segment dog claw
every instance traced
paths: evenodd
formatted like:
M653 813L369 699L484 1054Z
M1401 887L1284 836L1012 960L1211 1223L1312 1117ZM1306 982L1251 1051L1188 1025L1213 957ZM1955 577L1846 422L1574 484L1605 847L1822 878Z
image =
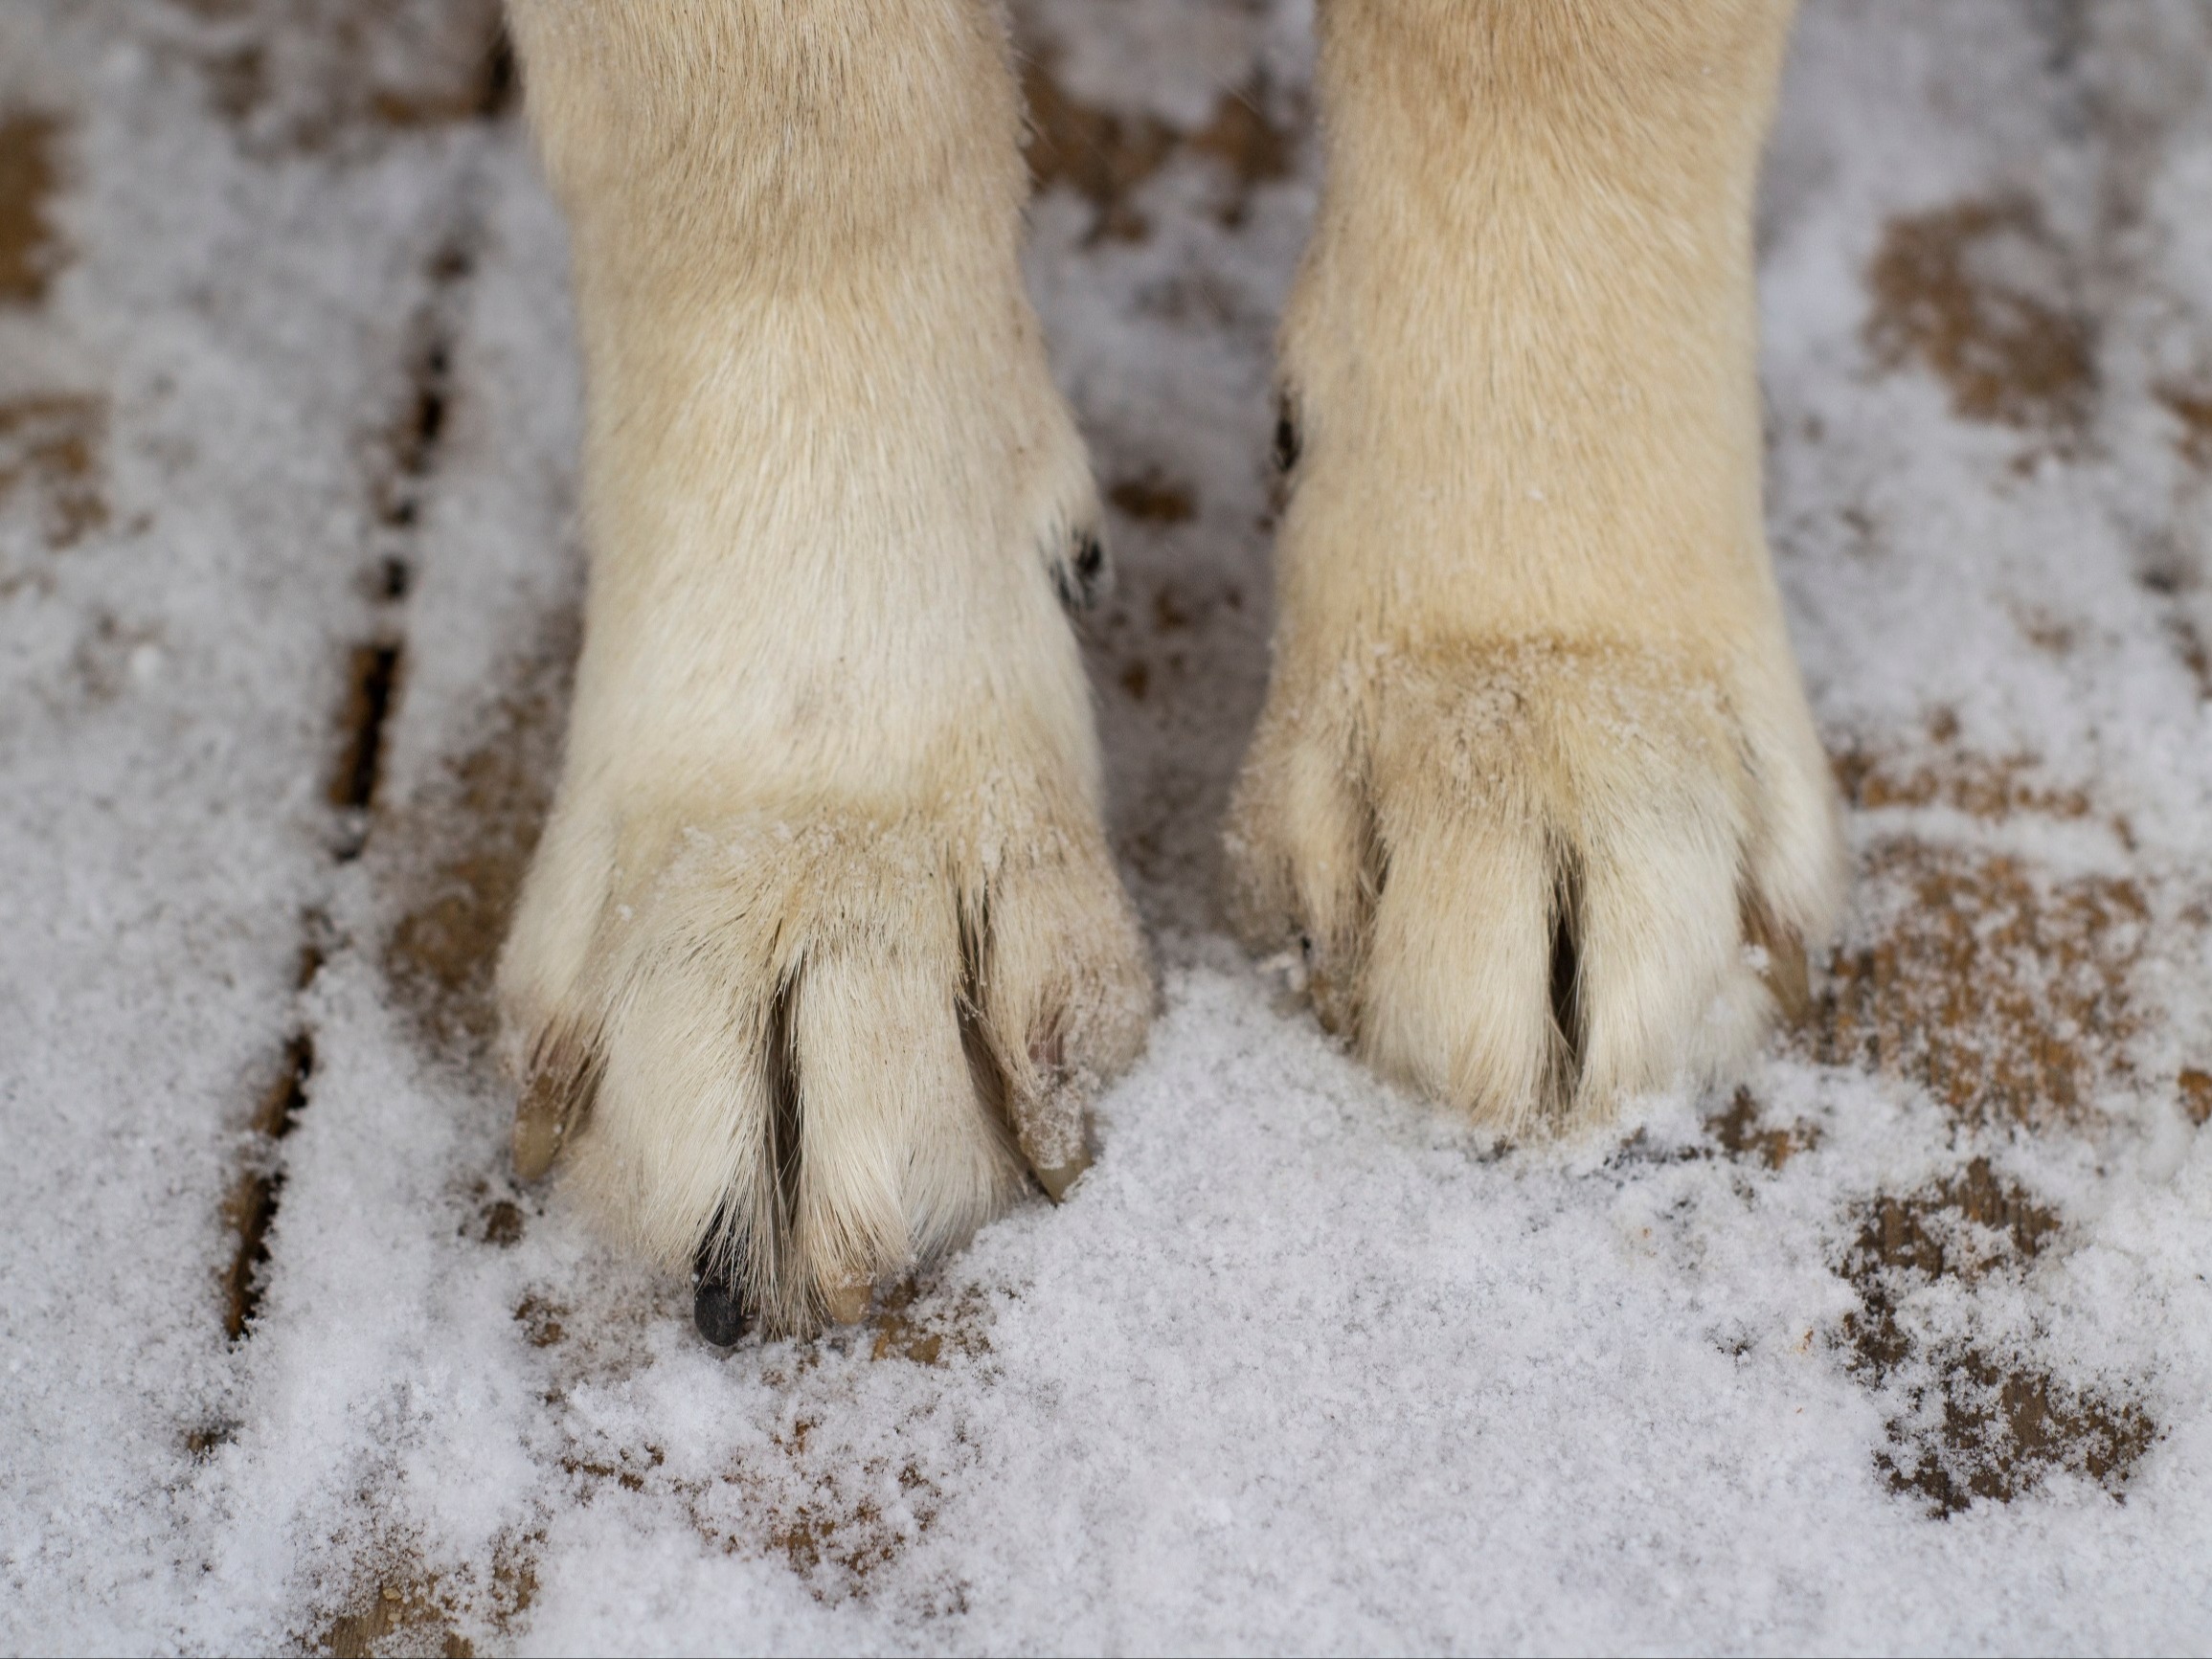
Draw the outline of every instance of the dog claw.
M697 1281L694 1296L694 1322L701 1336L710 1344L719 1348L728 1348L739 1341L746 1330L746 1316L741 1296L736 1285L710 1274L702 1274Z
M1088 1152L1082 1152L1070 1161L1054 1166L1032 1164L1033 1174L1049 1198L1056 1204L1062 1201L1071 1188L1089 1168L1092 1160Z
M827 1291L824 1296L824 1310L828 1322L834 1325L846 1326L857 1324L867 1316L872 1298L873 1287L867 1281L856 1280L843 1284Z
M563 1138L561 1122L556 1112L532 1098L518 1112L513 1123L511 1152L516 1176L525 1184L534 1183L546 1174L553 1162Z

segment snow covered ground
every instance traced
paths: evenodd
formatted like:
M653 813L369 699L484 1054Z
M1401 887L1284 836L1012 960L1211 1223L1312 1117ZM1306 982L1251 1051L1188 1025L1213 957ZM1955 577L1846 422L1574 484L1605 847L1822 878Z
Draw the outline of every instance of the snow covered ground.
M0 7L0 1641L6 1650L2199 1648L2212 1642L2212 9L2196 0L1809 0L1761 216L1772 532L1793 627L1851 812L1860 881L1817 1011L1733 1097L1647 1101L1619 1134L1569 1148L1497 1147L1365 1076L1222 935L1214 825L1265 675L1269 338L1314 198L1306 7L1293 0L1039 0L1021 9L1037 125L1032 285L1115 505L1121 589L1090 639L1123 857L1164 964L1167 1005L1146 1060L1102 1107L1103 1158L1064 1208L1026 1207L860 1328L816 1343L702 1347L682 1288L611 1260L556 1199L511 1183L503 1090L483 1061L485 975L554 756L581 571L570 497L578 420L560 225L534 176L483 10L452 0L102 0Z

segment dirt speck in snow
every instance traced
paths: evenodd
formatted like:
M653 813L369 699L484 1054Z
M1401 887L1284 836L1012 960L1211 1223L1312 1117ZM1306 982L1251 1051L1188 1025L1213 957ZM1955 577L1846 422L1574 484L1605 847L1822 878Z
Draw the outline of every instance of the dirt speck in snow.
M2212 1121L2212 1072L2193 1067L2183 1067L2178 1075L2178 1091L2182 1108L2191 1123L2201 1128Z
M1772 1127L1764 1122L1762 1105L1748 1087L1737 1088L1727 1110L1707 1119L1706 1126L1725 1152L1739 1159L1761 1162L1770 1170L1780 1170L1794 1155L1811 1150L1819 1140L1819 1128L1812 1122Z
M1167 477L1154 468L1115 482L1108 491L1108 499L1120 512L1140 522L1161 526L1185 523L1197 514L1195 491L1187 482Z
M51 277L61 262L62 249L48 210L61 179L56 155L61 130L59 121L48 114L28 111L0 120L0 303L33 305L45 300Z
M2068 819L2087 818L2093 809L2088 793L2080 788L2055 786L2040 779L2041 758L2031 753L1992 756L1950 750L1931 759L1906 760L1880 756L1855 748L1834 757L1833 768L1845 801L1855 809L1869 810L1892 807L1946 806L1981 819L1995 819L2023 812Z
M751 1453L711 1479L668 1479L660 1449L650 1444L600 1445L570 1453L562 1468L588 1486L611 1481L633 1492L662 1483L681 1493L698 1535L722 1552L783 1560L819 1602L834 1603L869 1595L874 1576L903 1557L933 1527L946 1499L938 1476L895 1435L884 1438L878 1411L834 1385L768 1436L766 1450ZM762 1379L775 1390L800 1399L804 1379L830 1378L889 1361L938 1371L989 1353L987 1298L974 1289L948 1297L933 1280L907 1280L880 1295L867 1324L855 1331L778 1346ZM516 1317L543 1347L565 1340L557 1320L572 1312L530 1300L516 1309ZM934 1403L912 1402L915 1426L935 1414Z
M985 1329L985 1310L981 1296L971 1291L947 1305L944 1298L929 1296L927 1289L909 1279L880 1298L869 1321L874 1331L869 1353L873 1360L896 1358L930 1366L945 1364L948 1355L976 1356L988 1353L991 1347Z
M1206 124L1186 131L1149 114L1132 115L1085 103L1070 94L1056 78L1056 56L1048 50L1035 53L1024 63L1023 87L1028 117L1027 160L1038 191L1064 185L1076 191L1095 211L1089 240L1142 241L1150 235L1151 224L1134 203L1136 192L1180 153L1207 158L1224 168L1230 186L1216 204L1215 216L1224 227L1234 228L1248 216L1252 192L1262 185L1292 176L1298 127L1271 118L1272 90L1263 77L1221 94Z
M182 0L178 7L199 26L178 50L200 76L213 112L236 134L243 151L259 161L317 154L351 159L373 152L384 138L504 116L513 104L514 66L494 0L395 0L369 8L340 0L282 0L275 6L232 6Z
M107 523L108 511L102 488L101 454L108 418L105 400L92 396L45 392L0 402L0 504L23 493L32 503L45 546L54 550L65 549Z
M534 1294L524 1296L513 1312L513 1319L522 1327L531 1346L539 1348L553 1347L563 1340L566 1332L560 1320L568 1311Z
M480 1237L482 1242L499 1248L508 1248L521 1242L526 1230L524 1212L512 1199L502 1199L489 1203L482 1213Z
M2151 917L2143 890L2133 880L2097 876L2051 879L2018 858L1901 837L1879 843L1863 862L1860 878L1880 919L1835 953L1815 1012L1812 1040L1819 1059L1919 1082L1959 1122L2038 1126L2084 1119L2102 1082L2127 1075L2126 1042L2141 1025L2131 983Z
M508 1540L496 1551L488 1570L463 1582L429 1568L415 1550L401 1544L366 1552L363 1563L374 1568L340 1611L303 1644L311 1651L340 1659L364 1659L378 1653L440 1654L448 1659L470 1659L478 1648L463 1626L479 1626L485 1634L504 1638L535 1600L538 1586L531 1540Z
M2197 390L2168 383L2156 388L2156 394L2163 405L2179 422L2180 430L2175 440L2176 450L2193 465L2203 470L2212 471L2212 391Z
M781 1554L816 1598L829 1603L866 1592L870 1576L895 1560L933 1527L942 1497L941 1489L913 1461L876 1455L858 1467L832 1467L795 1497L769 1498L761 1541L768 1552ZM802 1417L778 1443L795 1465L808 1465L806 1441L818 1424ZM745 1548L737 1537L724 1534L719 1539L725 1549ZM888 1490L896 1490L895 1501L876 1496ZM712 1539L716 1530L707 1525L701 1529Z
M2056 1469L2079 1472L2119 1498L2132 1469L2157 1434L2142 1405L2095 1387L2076 1386L1993 1348L1952 1337L1924 1338L1913 1313L1913 1298L1943 1280L1971 1285L1997 1275L2020 1275L2062 1230L2061 1216L1976 1157L1958 1174L1907 1196L1878 1196L1862 1207L1842 1271L1861 1296L1861 1308L1845 1318L1843 1332L1851 1369L1871 1386L1895 1390L1886 1446L1875 1460L1894 1490L1917 1495L1937 1517L1958 1513L1980 1499L2010 1503Z
M2021 197L1969 201L1890 221L1866 276L1875 305L1864 334L1877 361L1893 370L1916 359L1945 382L1957 415L2065 439L2077 437L2087 424L2096 386L2091 325L2068 299L2067 262L2035 204Z
M2170 632L2181 662L2194 679L2200 699L2212 701L2212 654L2199 630L2184 617L2170 619Z

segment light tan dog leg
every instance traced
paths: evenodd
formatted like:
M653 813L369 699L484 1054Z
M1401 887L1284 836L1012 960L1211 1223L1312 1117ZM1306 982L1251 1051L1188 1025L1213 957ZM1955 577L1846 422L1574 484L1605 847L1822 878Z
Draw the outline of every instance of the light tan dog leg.
M1320 67L1327 168L1323 204L1282 334L1282 367L1297 456L1278 549L1279 617L1272 688L1231 815L1238 916L1256 944L1302 944L1317 1007L1378 1068L1509 1132L1608 1118L1624 1092L1719 1075L1740 1061L1804 976L1803 946L1832 922L1841 867L1831 785L1791 656L1763 539L1750 230L1752 192L1789 19L1788 0L1323 0Z
M614 1236L674 1269L694 1264L776 1330L802 1329L863 1305L868 1285L962 1237L1018 1188L1024 1160L1056 1193L1082 1165L1084 1096L1135 1054L1150 1010L1148 969L1100 830L1098 767L1086 685L1064 611L1100 577L1094 489L1077 436L1051 384L1019 274L1020 115L1001 18L986 0L743 0L682 7L598 0L517 0L510 11L534 132L571 226L588 397L582 500L593 566L584 642L560 790L500 967L510 1058L527 1085L515 1143L526 1175L563 1158L574 1189Z

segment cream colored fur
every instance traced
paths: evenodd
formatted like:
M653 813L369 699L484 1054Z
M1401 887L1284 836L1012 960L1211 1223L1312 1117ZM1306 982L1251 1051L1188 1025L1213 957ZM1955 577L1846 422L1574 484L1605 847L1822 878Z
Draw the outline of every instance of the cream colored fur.
M961 1237L1017 1190L1021 1156L1055 1193L1083 1163L1082 1103L1139 1047L1151 996L1140 942L1099 831L1097 763L1082 670L1060 605L1095 563L1094 489L1019 281L1020 120L1002 20L983 0L727 0L708 6L515 0L511 14L545 166L571 217L589 402L583 485L593 580L563 783L501 968L526 1175L565 1156L573 1186L616 1235L673 1267L706 1253L778 1328L851 1314L869 1284ZM1786 640L1762 538L1749 202L1788 15L1775 0L1325 0L1320 18L1326 193L1283 335L1283 371L1301 448L1281 536L1276 668L1230 826L1240 923L1263 949L1296 942L1317 1008L1383 1070L1507 1129L1605 1117L1626 1090L1721 1074L1751 1046L1835 907L1840 860L1828 782Z
M705 1246L778 1329L854 1311L869 1284L961 1237L1016 1190L1021 1155L1055 1190L1082 1166L1084 1099L1140 1045L1152 996L1140 938L1100 833L1098 766L1086 684L1058 592L1081 587L1096 508L1081 445L1051 382L1019 273L1019 111L998 17L971 0L654 6L546 0L511 8L532 122L570 224L587 377L584 514L593 566L562 783L500 968L512 1059L529 1080L516 1145L526 1175L565 1153L573 1187L617 1237L674 1268Z
M1750 236L1752 192L1789 19L1788 0L1328 0L1320 13L1324 199L1283 329L1281 371L1299 448L1278 547L1278 620L1271 691L1231 813L1238 918L1256 944L1298 941L1318 1008L1378 1068L1507 1131L1608 1117L1624 1092L1717 1076L1741 1060L1804 971L1800 944L1831 922L1840 863L1831 787L1788 645L1764 543Z

